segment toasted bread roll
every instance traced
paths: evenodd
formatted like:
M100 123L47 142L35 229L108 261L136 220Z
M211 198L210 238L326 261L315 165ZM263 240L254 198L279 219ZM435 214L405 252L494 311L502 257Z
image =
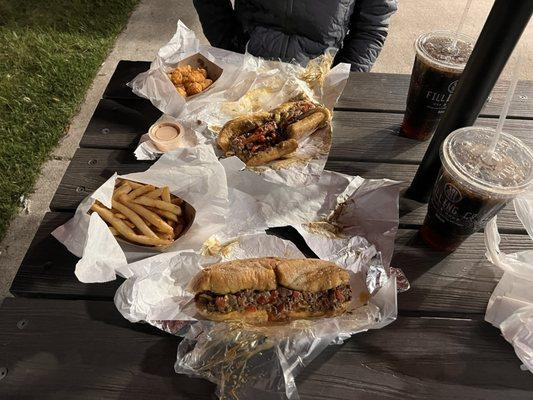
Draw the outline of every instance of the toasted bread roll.
M274 266L278 263L278 259L274 258L262 258L258 259L237 260L213 265L202 270L193 280L190 287L193 292L211 291L221 294L236 292L244 289L266 290L272 290L276 288L276 275L274 271Z
M298 142L293 139L283 141L274 146L262 151L257 152L257 153L246 161L246 165L251 166L258 166L266 164L271 161L278 159L296 150L298 146Z
M345 284L349 284L349 275L347 271L338 267L337 265L328 261L320 260L312 260L312 263L307 259L302 259L296 260L286 259L279 262L276 268L276 275L278 284L287 288L300 291L309 291L314 292L326 290Z
M267 111L236 118L227 122L223 127L218 136L217 143L224 152L228 152L230 149L230 141L233 136L251 130L264 123L270 118L270 114Z
M307 112L306 115L297 121L287 126L286 131L289 137L296 140L299 140L311 134L320 128L324 126L329 122L331 118L331 114L327 108L322 107L318 107L314 109Z
M235 320L243 321L252 324L264 324L268 322L268 314L265 310L251 311L245 311L243 312L235 311L228 313L210 312L205 309L201 308L197 308L198 312L202 317L213 321L220 322Z
M190 289L196 293L195 302L198 312L202 317L216 321L238 320L256 324L261 324L273 321L279 322L293 319L322 317L340 315L346 311L352 297L348 272L335 264L327 261L312 259L256 258L252 259L236 260L212 265L200 272L192 281Z

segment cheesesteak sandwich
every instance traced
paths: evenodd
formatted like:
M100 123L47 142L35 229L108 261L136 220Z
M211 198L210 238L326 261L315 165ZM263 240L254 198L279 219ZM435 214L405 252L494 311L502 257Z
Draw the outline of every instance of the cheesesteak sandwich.
M199 314L205 318L216 321L240 320L258 324L269 322L296 319L339 315L345 312L352 296L349 281L349 275L347 271L328 261L313 259L256 258L252 259L237 260L211 265L197 274L191 283L190 289L196 293L195 302Z
M299 140L311 134L328 123L331 118L329 110L308 100L289 101L268 112L262 112L236 118L226 123L220 132L217 140L218 146L228 155L235 155L250 166L258 166L280 158L292 152L297 149Z

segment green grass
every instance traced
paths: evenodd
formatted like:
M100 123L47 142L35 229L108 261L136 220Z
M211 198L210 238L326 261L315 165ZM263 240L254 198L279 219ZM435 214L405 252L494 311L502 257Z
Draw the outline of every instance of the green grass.
M30 193L43 163L68 129L70 119L75 115L84 96L101 64L105 59L117 35L124 27L130 14L138 0L0 0L0 239L2 238L11 218L16 214L20 205L20 198Z

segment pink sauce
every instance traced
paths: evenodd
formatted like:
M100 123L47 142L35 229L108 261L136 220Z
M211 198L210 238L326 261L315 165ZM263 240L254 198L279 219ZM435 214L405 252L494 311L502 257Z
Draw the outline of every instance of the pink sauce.
M175 139L179 135L179 131L176 127L169 125L162 125L158 127L154 133L155 138L162 141L167 141Z

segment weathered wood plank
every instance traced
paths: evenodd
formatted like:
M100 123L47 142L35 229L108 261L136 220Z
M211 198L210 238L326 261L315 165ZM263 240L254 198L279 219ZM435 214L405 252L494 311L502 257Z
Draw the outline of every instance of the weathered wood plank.
M399 309L403 312L416 312L433 314L466 313L484 313L488 299L501 275L500 270L489 263L484 256L484 243L482 234L475 234L453 253L448 255L431 250L417 238L417 231L412 229L400 229L397 237L392 265L403 269L413 288L399 296ZM46 215L22 263L11 287L11 292L17 296L48 297L75 299L92 299L111 300L122 280L99 284L81 284L74 275L74 267L78 259L72 255L58 242L49 233L68 220L73 214L53 212ZM510 252L533 247L527 235L502 234L502 250ZM312 256L299 235L295 235L294 230L275 229L274 234L296 243L308 256Z
M154 107L149 101L140 99L101 99L85 131L80 143L80 147L108 148L121 149L131 149L135 148L141 135L147 132L149 128L160 116L161 112Z
M75 209L82 199L93 192L107 180L114 173L125 174L135 172L143 171L149 168L152 162L137 161L131 151L117 150L109 150L86 148L79 148L76 152L64 175L60 185L53 198L50 207L53 210L71 210Z
M403 311L434 313L447 312L452 314L459 313L479 313L484 314L489 299L502 274L501 270L487 261L485 254L484 234L476 233L466 240L455 252L448 254L433 250L426 245L419 236L417 230L400 229L395 242L395 250L391 265L402 269L412 285L410 290L398 295L398 307ZM527 235L518 234L503 234L501 248L503 252L510 253L527 249L533 249L533 244Z
M403 113L405 109L405 103L409 85L410 75L401 74L368 73L352 72L345 89L336 107L342 109L364 111L374 111ZM131 61L122 61L118 63L117 68L104 94L104 98L132 98L136 97L125 84L130 81L138 74L145 71L149 68L149 62ZM533 104L530 100L533 96L533 81L520 81L517 86L509 112L509 116L515 118L533 118ZM495 87L487 103L482 111L481 116L498 117L501 110L508 84L507 82L498 82Z
M52 231L65 223L72 217L73 213L50 212L45 215L39 228L29 247L10 288L11 293L17 296L27 296L70 299L112 300L116 290L121 283L122 279L105 283L83 284L77 280L74 274L74 269L79 258L70 253L66 248L51 235Z
M105 182L115 171L121 174L143 171L149 168L150 162L137 161L130 150L116 150L85 148L80 148L76 152L51 202L50 208L55 211L70 211L75 209L82 200ZM417 169L417 165L407 164L394 164L371 162L360 162L333 160L327 163L326 168L332 170L352 175L358 175L371 179L387 178L404 182L402 187L407 187ZM515 232L523 230L510 204L499 215L499 224L503 231ZM418 208L410 208L402 211L403 215L402 222L411 225L421 224L425 215L425 205Z
M332 148L330 154L331 159L341 158L357 161L378 161L420 163L429 142L419 142L396 135L403 117L399 114L389 113L335 111L333 122L334 131ZM155 122L161 113L146 100L102 99L97 107L81 141L80 147L87 147L117 149L131 149L135 148L141 135L147 132L151 124ZM507 120L505 130L521 139L533 148L533 138L530 133L533 129L533 120ZM497 121L492 118L480 118L475 125L495 127Z
M129 82L139 74L148 70L150 66L150 62L144 61L138 61L120 60L109 82L103 95L104 98L125 99L138 98L126 84Z
M358 112L335 111L333 121L333 142L329 156L330 160L343 159L357 161L384 162L420 163L430 142L421 142L398 136L398 131L402 121L402 115L390 113ZM517 137L533 148L533 120L507 120L505 124L505 131ZM479 118L476 122L476 126L496 127L497 120L493 118Z
M341 109L365 111L395 112L404 113L410 79L410 75L404 74L393 74L352 72L343 93L336 106ZM533 104L530 100L533 96L533 81L520 81L514 94L509 113L509 117L520 118L533 118ZM481 116L496 117L500 114L508 86L508 82L499 81L495 86L485 106L480 113Z
M112 304L108 302L6 299L0 309L0 367L7 368L7 373L0 382L0 398L35 398L37 392L39 399L151 399L156 398L211 399L215 386L205 381L175 374L173 370L179 339L160 333L148 326L130 323L121 317ZM526 399L533 389L533 381L528 373L519 371L520 361L496 329L479 320L460 319L399 317L397 321L380 330L363 333L348 340L342 346L330 346L305 368L296 381L302 399L386 399L395 398L424 399L476 398L491 399Z

